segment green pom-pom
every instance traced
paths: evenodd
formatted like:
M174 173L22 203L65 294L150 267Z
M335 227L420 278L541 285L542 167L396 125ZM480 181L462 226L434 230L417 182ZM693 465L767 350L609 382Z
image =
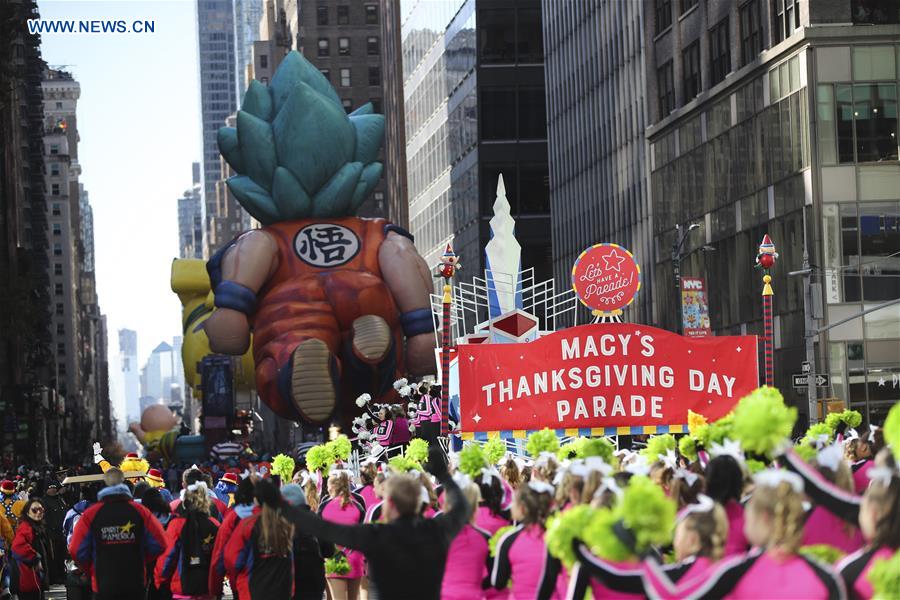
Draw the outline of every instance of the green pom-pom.
M802 443L795 446L794 450L804 461L810 464L814 464L816 460L817 456L817 450L810 445L805 443Z
M340 460L345 461L349 459L352 451L352 446L348 438L344 435L340 435L335 439L326 443L326 447L331 454L334 461Z
M546 529L545 540L549 553L560 560L566 568L570 569L576 563L576 557L572 545L573 539L580 536L582 532L590 524L596 510L587 505L578 505L563 512L555 514L548 519Z
M633 476L629 482L615 511L623 520L625 524L636 536L638 550L642 552L651 546L671 543L675 523L676 511L675 503L667 497L662 488L644 476Z
M862 423L862 416L860 412L853 410L847 409L837 413L830 413L826 416L825 423L832 431L836 430L840 423L844 423L851 428L856 428Z
M873 588L873 600L883 600L900 598L900 551L893 554L890 558L876 560L867 577Z
M332 558L325 559L325 572L328 574L341 575L345 575L350 572L351 568L345 555L339 552Z
M492 437L483 446L484 455L486 462L490 465L494 465L506 455L507 451L507 446L505 441L499 437Z
M734 411L734 418L731 432L735 439L740 442L745 452L768 455L789 437L797 418L797 408L785 406L782 395L777 389L770 387L760 387L739 401Z
M412 470L421 470L422 468L419 463L410 459L408 456L398 455L388 460L388 466L396 472L406 473Z
M799 553L819 561L826 564L832 565L836 563L844 557L845 553L841 550L833 546L826 544L817 544L813 545L803 546L799 548Z
M595 511L594 515L590 522L579 536L589 547L592 553L601 558L612 561L624 561L635 558L633 554L619 539L612 529L620 518L609 509L603 508Z
M814 446L820 442L819 437L825 436L824 444L830 444L833 440L835 430L826 423L817 423L809 427L803 438L799 441L803 444L807 444Z
M283 482L287 483L291 481L294 472L295 462L292 457L283 454L279 454L274 457L272 464L272 473L279 476Z
M766 469L766 463L755 459L747 459L745 462L748 471L751 475L759 472Z
M526 449L529 454L532 458L536 458L543 452L556 453L559 449L559 441L554 431L546 428L530 435L527 440Z
M883 435L885 443L890 446L896 460L900 463L900 404L895 404L889 412L884 424L883 431Z
M673 435L669 434L663 434L650 437L646 447L639 452L651 462L656 460L661 456L665 456L669 450L673 451L677 448L677 443Z
M472 443L464 447L460 452L458 457L459 461L458 470L463 473L474 479L480 476L486 465L482 446L478 444Z
M600 438L593 438L585 439L578 449L577 453L577 457L583 459L596 456L602 458L604 462L610 465L615 465L617 460L614 454L615 448L612 442L605 436Z
M580 447L584 442L584 438L578 438L560 446L557 452L557 459L562 460L571 459L576 457Z
M306 455L306 462L308 470L312 472L326 469L333 461L333 456L329 449L324 445L318 445L309 449Z
M698 443L702 443L703 448L710 448L712 443L722 444L725 439L734 439L732 432L734 420L734 414L733 412L720 419L710 424L698 434L694 436Z
M507 533L516 527L515 525L509 525L500 528L492 536L489 541L489 547L490 555L495 557L497 553L499 540Z
M419 463L423 463L427 461L428 458L429 448L428 442L419 438L415 438L410 441L406 449L405 454L408 458Z
M679 439L678 446L680 454L692 462L698 461L698 453L695 440L690 436L684 436Z

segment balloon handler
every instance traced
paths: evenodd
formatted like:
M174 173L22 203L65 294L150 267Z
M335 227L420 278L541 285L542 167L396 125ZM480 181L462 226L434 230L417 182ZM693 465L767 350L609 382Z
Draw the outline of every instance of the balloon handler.
M220 152L237 174L226 181L237 200L264 227L244 233L219 251L207 264L217 308L203 324L213 352L242 356L252 342L258 394L270 408L284 418L322 424L333 418L348 428L357 410L352 400L366 391L376 397L394 394L391 383L401 374L416 376L434 373L434 324L430 307L433 276L406 231L385 221L353 216L382 176L382 165L377 160L384 133L384 117L373 113L370 103L347 115L341 101L325 77L295 50L284 57L269 86L252 80L233 128L220 128L218 138Z

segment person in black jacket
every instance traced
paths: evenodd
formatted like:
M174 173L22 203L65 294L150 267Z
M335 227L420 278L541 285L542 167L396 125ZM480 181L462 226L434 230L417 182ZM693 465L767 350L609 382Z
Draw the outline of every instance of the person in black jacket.
M63 531L63 523L69 508L60 492L61 484L54 478L47 481L43 498L43 503L46 511L44 520L49 542L48 552L49 580L53 584L65 582L65 574L66 542Z
M257 482L256 493L259 503L280 508L281 514L306 534L363 552L369 565L370 595L379 598L389 599L414 597L424 600L439 600L445 564L450 543L466 522L470 508L459 488L449 475L442 450L436 445L432 445L426 467L441 483L452 509L432 519L423 519L417 515L422 489L419 480L403 475L395 475L386 482L385 506L384 513L386 523L354 525L340 525L326 521L307 510L286 504L275 485L265 480Z
M331 542L320 541L315 537L295 528L293 543L294 575L294 591L293 600L321 600L325 592L326 586L324 561L334 555L335 547ZM282 488L281 493L287 503L302 510L309 510L303 490L298 484L289 484Z

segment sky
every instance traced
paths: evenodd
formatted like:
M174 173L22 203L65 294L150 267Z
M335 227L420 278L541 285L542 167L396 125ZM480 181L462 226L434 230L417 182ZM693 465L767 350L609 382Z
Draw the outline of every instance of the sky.
M158 343L181 334L180 303L169 287L171 262L178 254L177 200L192 183L191 164L201 156L196 18L193 0L90 1L76 0L38 0L41 19L154 21L154 33L43 34L41 47L43 58L50 65L64 65L80 84L81 96L77 106L81 178L93 206L97 287L101 310L108 318L111 376L115 375L119 328L137 330L141 366ZM112 390L117 415L124 415L124 401L119 390Z

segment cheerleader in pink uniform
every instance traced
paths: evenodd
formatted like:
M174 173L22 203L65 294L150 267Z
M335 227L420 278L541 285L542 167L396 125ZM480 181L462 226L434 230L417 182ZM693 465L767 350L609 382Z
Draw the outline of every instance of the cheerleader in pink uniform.
M366 512L364 508L353 496L350 491L350 481L347 472L336 472L329 477L327 487L329 496L320 505L318 509L319 514L324 520L346 525L355 525L363 522ZM331 598L337 599L358 600L361 580L365 572L365 562L362 553L348 548L339 547L335 550L344 553L350 566L350 571L345 574L326 574L329 589Z
M711 459L706 468L706 494L721 505L724 509L728 520L728 536L724 550L725 557L744 553L750 548L744 533L744 508L740 501L742 496L744 476L740 465L735 458L729 455L721 455Z
M588 587L592 588L593 598L641 598L645 594L652 597L674 599L681 598L677 583L704 580L717 561L722 558L728 531L728 522L724 509L707 496L699 495L697 503L689 505L679 511L673 545L676 559L675 563L661 565L656 558L649 558L641 565L630 563L616 563L599 559L582 543L575 541L575 551L579 561L571 576L569 599L582 600Z
M470 516L469 522L463 527L451 543L448 553L441 591L441 600L481 600L485 598L485 588L488 584L487 578L491 568L491 560L489 552L489 534L475 526L475 516L474 511ZM461 486L461 490L471 508L477 506L481 498L477 485L470 483ZM449 511L452 507L445 501L444 510Z
M809 513L804 527L803 546L825 544L841 550L845 554L853 553L862 547L864 543L863 537L856 525L845 521L820 504L813 507ZM827 480L849 494L855 493L852 475L849 467L843 458L843 452L839 443L827 447L818 453L815 467L819 474Z
M491 573L491 586L501 590L511 584L510 599L515 600L560 600L565 597L565 580L559 577L561 566L559 560L550 556L544 541L544 524L550 513L554 492L550 484L538 481L532 481L520 487L516 494L512 508L513 517L520 525L501 537L497 544L497 553Z
M758 473L754 478L756 485L745 514L745 535L755 549L748 554L729 557L701 577L668 584L677 596L741 599L802 599L809 600L841 599L847 597L843 581L831 568L797 553L802 538L804 511L802 502L803 480L795 474L787 471L770 469Z
M502 528L511 524L509 512L502 508L504 492L500 475L495 468L486 468L483 472L482 477L477 480L481 498L475 513L476 526L492 535Z

